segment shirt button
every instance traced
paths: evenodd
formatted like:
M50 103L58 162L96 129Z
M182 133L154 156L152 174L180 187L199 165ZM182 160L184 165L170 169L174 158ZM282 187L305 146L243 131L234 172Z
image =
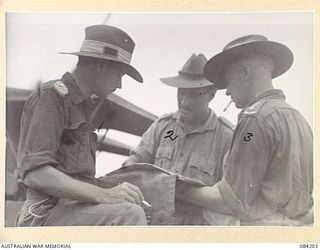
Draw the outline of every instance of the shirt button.
M251 188L254 186L251 184L248 186Z

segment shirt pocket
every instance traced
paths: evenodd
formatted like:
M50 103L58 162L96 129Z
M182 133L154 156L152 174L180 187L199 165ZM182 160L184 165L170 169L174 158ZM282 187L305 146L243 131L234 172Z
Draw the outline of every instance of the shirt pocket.
M165 169L170 170L171 165L174 151L175 148L172 146L160 146L157 151L155 157L155 161L154 159L155 165L156 165Z
M210 160L206 157L199 154L192 154L191 158L188 165L185 167L185 171L183 171L183 174L191 178L198 179L202 181L208 185L212 185L216 182L214 181L215 167L215 162L214 162Z
M68 127L64 129L61 140L61 143L57 155L58 160L62 166L64 171L70 174L87 174L91 172L90 167L94 166L94 157L92 154L92 140L91 138L93 129L92 125L88 122L84 121L84 122L75 123Z

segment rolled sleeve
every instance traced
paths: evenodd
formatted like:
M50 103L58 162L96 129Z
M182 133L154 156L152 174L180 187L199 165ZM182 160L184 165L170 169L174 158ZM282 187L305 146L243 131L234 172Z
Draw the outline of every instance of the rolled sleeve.
M133 148L130 153L131 156L133 156L138 159L139 162L149 163L153 163L154 161L155 154L157 142L157 134L156 136L157 130L157 121L153 123L143 135L137 147Z
M17 157L18 161L19 176L22 180L27 172L39 167L49 165L56 167L59 163L56 159L56 153L58 149L64 125L63 101L61 98L53 89L43 89L40 94L34 92L27 101L25 105L21 120L21 127L19 144Z

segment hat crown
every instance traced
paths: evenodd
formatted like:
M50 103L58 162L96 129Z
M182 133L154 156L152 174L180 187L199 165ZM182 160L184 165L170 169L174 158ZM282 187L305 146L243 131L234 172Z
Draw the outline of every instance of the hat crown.
M255 35L249 35L241 37L232 41L225 46L223 50L224 51L243 45L254 42L268 41L268 40L265 36L259 35L253 34Z
M129 35L120 29L109 25L95 25L85 28L85 40L83 41L79 52L59 52L63 54L68 54L86 57L96 58L119 63L124 66L125 72L128 75L139 82L143 82L143 79L140 73L130 64L135 44Z
M131 53L133 52L135 45L134 41L133 41L129 35L120 29L117 28L109 25L92 25L94 26L90 26L85 29L85 40L92 40L107 43L121 48Z
M253 34L251 35L244 36L230 42L224 47L223 51L217 54L211 58L208 62L205 67L205 77L210 81L215 84L218 89L222 89L226 88L226 82L224 79L224 71L225 67L233 62L238 58L250 54L258 54L262 53L269 56L273 61L275 65L272 72L272 79L277 77L286 72L291 66L293 62L294 57L292 51L286 46L280 43L273 41L271 41L264 36L260 35Z
M180 71L179 70L179 74L191 76L204 76L204 68L208 60L207 59L204 55L200 53L201 54L195 55L197 54L192 54L192 55L184 65Z
M206 79L204 75L204 69L206 64L208 60L207 59L204 55L200 53L201 54L195 55L197 54L192 54L191 56L183 66L181 70L179 71L177 76L171 77L161 78L160 80L164 83L168 85L173 87L184 88L198 88L210 86L214 85Z

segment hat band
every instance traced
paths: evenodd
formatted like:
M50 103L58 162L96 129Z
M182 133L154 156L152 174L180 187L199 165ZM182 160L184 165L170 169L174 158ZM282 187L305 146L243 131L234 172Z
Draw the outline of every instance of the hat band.
M179 75L183 75L195 77L204 77L204 74L203 73L199 73L195 72L194 73L192 72L188 72L180 70L179 72L178 70L178 73Z
M122 62L126 63L130 63L132 54L125 50L115 45L103 42L94 40L84 40L80 49L80 52L85 52L101 54L115 58Z

